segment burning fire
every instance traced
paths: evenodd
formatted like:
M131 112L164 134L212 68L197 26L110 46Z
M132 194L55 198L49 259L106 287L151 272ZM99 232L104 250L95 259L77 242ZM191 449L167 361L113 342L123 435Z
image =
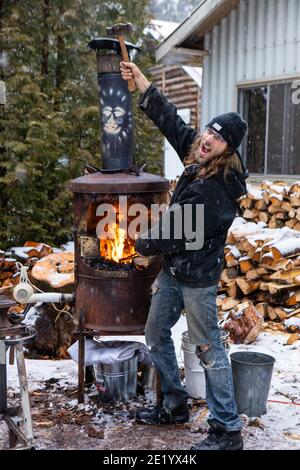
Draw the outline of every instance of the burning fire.
M132 263L132 258L136 255L136 251L134 246L134 242L126 237L126 230L120 228L117 222L109 225L108 229L108 233L111 237L104 240L100 240L100 255L104 258L111 261L112 260L118 263Z

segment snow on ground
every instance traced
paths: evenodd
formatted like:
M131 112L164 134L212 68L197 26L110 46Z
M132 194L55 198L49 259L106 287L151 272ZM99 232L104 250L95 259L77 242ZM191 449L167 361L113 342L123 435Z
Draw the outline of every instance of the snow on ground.
M256 351L271 355L276 359L271 384L267 407L267 414L261 417L259 422L264 429L257 427L246 428L244 434L246 442L245 448L262 450L267 449L300 449L300 343L299 341L290 346L286 344L288 334L276 333L262 332L254 343L247 345L233 345L230 349L230 353L237 351Z
M29 385L33 407L33 417L37 448L124 449L189 449L192 444L203 438L207 428L206 420L207 410L205 406L191 400L191 419L189 424L181 427L168 426L163 428L135 425L133 410L137 407L145 404L145 398L140 398L124 407L117 405L110 405L100 409L89 400L86 405L77 405L76 395L77 375L77 364L71 360L27 360L26 364ZM286 345L288 334L267 331L261 333L255 342L249 345L232 345L229 352L254 350L272 355L276 359L269 397L267 408L267 414L258 419L252 419L242 416L244 427L245 449L300 449L300 391L299 387L300 371L300 341L290 346ZM182 333L187 330L186 320L183 315L173 330L173 334L179 366L182 366L181 341ZM17 371L15 366L8 366L8 383L10 396L14 396L18 389ZM6 432L4 423L0 423L0 449L6 445ZM144 342L144 337L128 337L129 340ZM43 404L38 404L43 395ZM62 421L55 421L58 416Z
M71 360L42 360L26 359L26 363L27 377L30 390L37 390L43 387L43 382L53 378L58 379L63 386L67 383L76 385L77 381L77 364ZM16 362L14 363L16 364L7 366L7 379L8 387L14 390L18 391L18 378Z

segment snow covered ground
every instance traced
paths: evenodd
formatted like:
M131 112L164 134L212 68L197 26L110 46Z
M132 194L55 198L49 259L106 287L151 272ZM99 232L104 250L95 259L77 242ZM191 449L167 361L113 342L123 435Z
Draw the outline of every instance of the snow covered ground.
M248 350L263 352L272 355L276 359L267 408L267 414L256 420L242 416L244 424L243 434L245 439L245 449L300 449L300 345L299 341L290 346L285 344L289 335L283 333L266 331L261 333L255 342L250 345L234 345L230 348L230 352ZM203 437L196 433L205 433L207 429L205 418L207 412L206 407L199 408L192 412L190 427L176 428L170 426L161 431L156 427L136 426L133 419L124 418L121 428L124 432L124 444L120 438L120 431L117 432L117 439L113 439L113 431L120 428L108 426L105 431L105 423L110 421L103 421L103 414L98 412L97 426L104 426L103 435L100 440L94 428L85 435L85 431L80 427L80 435L87 437L71 445L66 439L67 434L75 433L73 425L65 424L63 437L58 441L58 431L55 432L55 441L49 429L42 431L43 423L35 429L37 448L78 448L127 449L144 448L157 450L162 449L189 449L190 445ZM82 412L82 405L77 406L76 397L77 373L77 364L71 360L27 360L26 363L29 386L33 399L36 401L41 391L50 391L49 380L53 382L51 390L52 398L56 390L62 393L61 397L69 393L72 399L66 397L65 404L60 406L66 408L71 407L78 413ZM173 334L179 365L182 366L181 341L182 333L187 329L185 317L184 315L173 329ZM17 371L15 366L8 366L8 384L12 397L18 390ZM0 448L4 447L6 438L6 432L4 423L0 423ZM40 410L33 408L33 423ZM143 337L128 337L128 340L144 340ZM53 402L44 406L53 407ZM90 409L90 405L85 405Z

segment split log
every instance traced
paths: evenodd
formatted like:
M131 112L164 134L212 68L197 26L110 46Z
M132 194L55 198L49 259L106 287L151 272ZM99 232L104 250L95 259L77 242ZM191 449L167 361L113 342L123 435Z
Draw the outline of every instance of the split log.
M268 212L273 215L274 214L278 213L276 212L281 212L281 206L277 204L271 204L268 208Z
M272 204L281 206L281 205L284 201L284 194L283 192L279 193L273 192L269 194L269 203Z
M298 333L294 333L290 335L287 341L287 345L292 345L296 342L300 340L300 335Z
M275 320L277 319L277 315L275 309L275 308L270 305L268 307L268 316L271 321Z
M294 207L300 207L300 194L298 193L294 193L290 195L290 202L293 208Z
M285 302L285 305L288 307L296 306L300 300L300 291L291 291L290 293L289 291L288 297Z
M224 269L221 275L221 280L225 282L226 284L230 282L231 280L236 278L238 274L238 269L235 267L230 267L232 268L228 268Z
M237 243L237 246L240 251L249 252L255 252L258 246L256 242L254 240L245 238L241 238Z
M256 268L253 268L251 269L247 272L245 278L246 276L246 280L250 281L252 280L256 280L260 278L260 274L258 272Z
M13 276L13 272L7 271L2 271L4 272L0 272L0 280L4 280L8 278L11 278Z
M244 218L252 220L253 219L254 219L259 216L259 211L258 209L254 209L250 210L251 209L245 209L244 214L243 213Z
M267 274L263 274L261 277L261 281L264 282L272 282L273 280L271 278L271 274L269 271Z
M295 218L296 214L296 210L295 208L291 208L289 212L288 213L288 214L291 219Z
M260 265L268 267L274 264L274 257L272 253L266 253L261 256Z
M283 259L276 262L269 266L267 267L270 269L274 271L282 270L286 271L294 268L295 264L291 259Z
M42 258L52 253L52 249L50 246L43 243L39 243L30 241L28 241L24 243L24 247L26 247L30 250L27 251L28 256L31 257Z
M248 344L254 341L258 335L262 328L263 322L263 317L260 312L255 309L252 302L248 301L239 305L234 309L230 312L222 326L225 330L229 331L231 339L237 344L243 343Z
M261 257L262 249L260 246L259 248L257 248L252 256L252 260L257 263L259 262Z
M253 268L249 271L246 274L246 280L255 280L260 279L261 276L266 274L267 273L267 269L262 267L257 267L259 268Z
M269 205L269 194L266 190L263 194L263 198L266 204Z
M259 210L260 211L266 211L268 206L268 203L263 199L259 200L255 203L255 208Z
M12 287L16 286L15 285L15 284L12 277L8 277L10 278L5 279L2 284L1 288Z
M231 282L227 284L227 293L229 297L234 298L240 298L244 295L243 294L241 290L238 285L237 285L235 280L232 280Z
M250 199L251 198L245 197L239 203L240 207L244 209L252 209L254 207L255 203L255 201Z
M292 283L294 278L300 275L300 268L294 268L296 269L286 270L288 271L280 270L279 270L274 273L270 276L272 280L289 281Z
M245 256L240 258L239 263L240 271L245 274L252 269L253 265L253 263L250 257L249 256Z
M287 218L289 218L287 213L285 212L279 212L275 214L275 219L278 220L285 221L289 219Z
M297 219L293 219L293 218L285 222L285 226L289 227L289 228L293 229L293 228L297 223Z
M225 256L225 260L227 268L238 266L239 262L240 261L238 261L241 256L241 254L237 247L233 245L227 245L224 250Z
M281 241L271 246L271 251L275 262L281 260L282 258L286 258L296 256L300 254L300 237L298 238L292 238Z
M300 183L299 181L294 183L293 183L290 188L289 190L289 194L297 193L300 194Z
M300 313L300 308L298 308L294 310L293 311L288 313L287 316L287 318L291 318L292 316L299 315Z
M260 212L258 217L260 221L267 223L269 222L270 218L270 214L267 213L269 212L263 211L261 212Z
M49 255L36 262L31 272L32 282L40 289L46 292L51 291L57 291L65 293L74 291L74 252L62 252Z
M268 303L264 302L262 302L255 305L255 309L262 315L264 319L268 319L269 318L268 311Z
M283 308L279 307L275 307L275 311L277 318L281 321L285 320L287 318L287 314Z
M258 189L255 187L249 185L247 189L247 197L252 200L257 201L261 200L262 196L262 190Z
M242 277L238 277L236 280L237 285L239 286L244 295L249 295L249 294L254 292L259 289L260 285L260 282L255 280L251 281L247 281L246 279Z
M222 311L227 311L232 309L238 305L239 303L240 305L240 300L237 299L227 298L223 300L221 307Z
M296 284L281 284L273 282L261 282L260 285L260 290L264 291L268 291L272 294L276 294L285 290L293 288L299 286Z

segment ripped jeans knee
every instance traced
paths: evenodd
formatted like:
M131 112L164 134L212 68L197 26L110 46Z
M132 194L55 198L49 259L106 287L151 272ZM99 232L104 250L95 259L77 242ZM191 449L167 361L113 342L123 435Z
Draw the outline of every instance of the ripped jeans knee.
M213 367L214 366L216 361L212 343L207 345L203 346L196 346L196 354L199 360L200 360L200 364L204 369L208 369Z

